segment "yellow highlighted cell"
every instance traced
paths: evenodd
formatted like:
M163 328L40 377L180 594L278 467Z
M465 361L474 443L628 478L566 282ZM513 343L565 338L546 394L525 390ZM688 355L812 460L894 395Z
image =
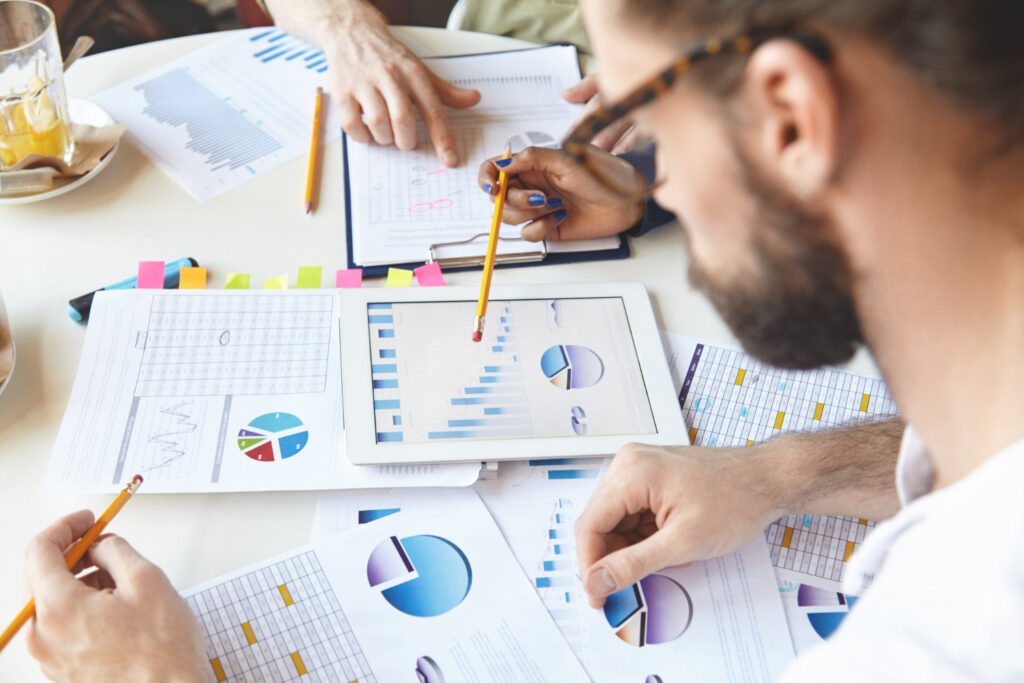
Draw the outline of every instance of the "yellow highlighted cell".
M203 267L184 267L180 270L179 281L179 289L205 289L207 281L207 270Z
M254 632L249 622L245 622L240 626L243 632L249 645L254 645L257 641Z
M790 546L794 530L792 527L786 527L782 543L783 547L789 548Z
M844 562L849 560L853 553L855 548L855 543L852 541L848 541L844 553Z
M746 369L738 369L735 381L735 385L742 386L745 377Z
M781 429L783 424L784 419L786 414L785 412L779 411L777 415L776 419L774 423L774 429Z
M859 520L859 524L863 525L867 525L869 520L862 518L860 519Z
M280 584L278 588L285 605L290 606L294 604L292 597L288 588L286 584Z
M300 676L304 675L308 673L300 654L296 651L290 655L297 672Z
M215 658L211 660L210 659L210 663L215 675L216 681L223 682L227 680L227 677L221 664L219 658Z
M746 447L747 445L748 447L754 444L756 442L753 440L748 439L746 443Z
M819 401L816 405L813 417L814 420L821 420L823 414L824 404Z
M691 445L696 443L696 439L698 431L698 428L691 428L689 431L689 436Z
M871 396L867 393L863 394L860 406L860 412L867 412Z

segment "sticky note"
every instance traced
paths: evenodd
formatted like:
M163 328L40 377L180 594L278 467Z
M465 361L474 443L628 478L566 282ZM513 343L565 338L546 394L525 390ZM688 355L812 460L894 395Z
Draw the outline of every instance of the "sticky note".
M265 280L263 285L263 289L288 289L288 275L281 275L283 276L272 277Z
M180 270L179 285L179 289L206 289L207 273L206 268L202 267L185 267Z
M362 269L339 269L336 274L336 282L335 286L339 288L361 288L362 280L363 273Z
M228 273L225 285L225 289L249 289L250 285L250 275L245 273Z
M418 267L413 271L420 286L446 286L440 266L439 262L434 262Z
M314 267L309 266L305 267L299 267L296 284L296 288L303 289L307 288L316 289L321 288L322 276L322 269L319 265Z
M140 261L138 266L137 289L164 289L164 267L165 265L163 261Z
M393 268L389 268L385 287L410 287L414 276L414 272L409 270Z

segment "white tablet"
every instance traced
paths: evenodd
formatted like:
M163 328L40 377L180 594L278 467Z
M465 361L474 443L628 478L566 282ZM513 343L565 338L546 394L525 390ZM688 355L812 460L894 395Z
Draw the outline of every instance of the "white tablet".
M471 341L478 289L464 287L342 290L340 294L342 375L346 448L349 459L356 464L421 463L610 455L630 441L671 446L689 443L647 292L641 284L590 283L493 287L482 342Z

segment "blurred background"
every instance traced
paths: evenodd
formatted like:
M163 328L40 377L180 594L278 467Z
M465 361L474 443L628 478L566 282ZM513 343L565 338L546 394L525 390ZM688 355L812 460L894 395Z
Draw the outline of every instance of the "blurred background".
M62 50L65 54L79 35L90 35L97 41L92 53L153 41L193 34L270 24L270 20L261 12L255 0L41 0L51 7L56 15ZM387 16L391 24L431 26L444 26L455 0L374 0L374 4Z

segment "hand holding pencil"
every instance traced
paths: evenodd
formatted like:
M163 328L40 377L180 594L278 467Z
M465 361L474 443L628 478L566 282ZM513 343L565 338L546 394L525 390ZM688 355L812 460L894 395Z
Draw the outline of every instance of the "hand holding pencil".
M503 209L508 189L508 176L503 169L499 174L497 192L485 261L483 269L481 286L473 329L472 341L477 342L482 341L482 336L491 283L495 261ZM511 148L507 146L503 159L509 159L511 154Z
M26 574L36 616L24 629L28 651L39 663L45 675L54 680L98 681L141 680L209 680L212 672L205 658L205 647L199 626L191 611L160 569L138 554L126 541L115 535L100 536L92 513L86 509L60 519L30 541L26 554ZM69 568L70 547L82 550L83 555ZM76 575L89 569L92 573L76 579ZM99 538L94 544L90 537L94 535Z

